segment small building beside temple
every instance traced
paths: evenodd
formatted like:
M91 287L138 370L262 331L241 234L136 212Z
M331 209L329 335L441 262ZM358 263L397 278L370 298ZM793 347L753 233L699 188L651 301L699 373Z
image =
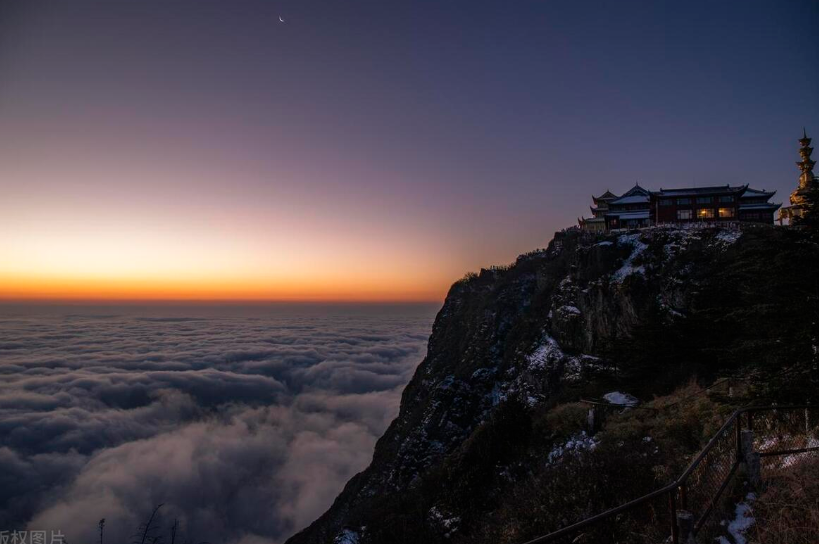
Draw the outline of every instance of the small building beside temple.
M606 232L605 214L609 211L609 203L619 197L608 190L599 197L592 196L593 204L590 208L593 217L587 219L583 218L579 219L582 229L592 232Z
M810 145L812 140L808 138L805 130L803 127L803 137L798 140L800 145L799 153L801 160L796 163L800 170L800 175L797 189L791 194L789 200L791 205L781 209L779 213L779 221L781 225L786 221L791 225L794 219L802 217L806 208L806 203L807 193L810 191L812 184L818 183L812 170L816 162L811 159L813 149Z
M587 219L579 217L578 221L583 229L590 232L606 232L605 214L609 211L609 203L619 197L608 190L599 197L592 196L593 204L590 208L593 217Z
M744 193L740 196L739 203L739 220L743 222L759 222L769 224L773 224L775 213L782 205L769 202L777 191L771 191L757 190L748 187Z

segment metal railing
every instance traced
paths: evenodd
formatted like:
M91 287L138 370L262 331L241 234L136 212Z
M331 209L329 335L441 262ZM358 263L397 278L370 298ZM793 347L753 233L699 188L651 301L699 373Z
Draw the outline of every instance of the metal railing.
M674 544L684 543L690 534L708 542L721 532L721 521L727 518L731 509L722 496L744 463L753 483L755 469L757 478L776 470L785 469L798 462L803 453L819 451L819 414L814 406L794 406L750 407L735 411L675 481L660 489L599 514L530 541L525 544L559 543L632 544L655 544L667 539Z

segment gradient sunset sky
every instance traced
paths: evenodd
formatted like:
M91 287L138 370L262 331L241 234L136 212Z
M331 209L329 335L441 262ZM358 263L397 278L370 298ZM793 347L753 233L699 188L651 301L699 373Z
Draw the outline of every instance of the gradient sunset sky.
M546 245L554 232L588 214L591 194L625 191L637 181L648 188L732 183L779 191L773 201L782 202L797 183L797 141L803 127L819 138L819 4L815 0L671 2L312 0L5 0L0 3L0 299L441 300L450 284L468 270L514 260L518 254Z

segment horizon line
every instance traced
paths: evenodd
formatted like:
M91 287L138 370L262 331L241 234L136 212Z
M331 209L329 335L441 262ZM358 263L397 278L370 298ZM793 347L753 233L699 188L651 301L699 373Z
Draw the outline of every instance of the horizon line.
M423 300L389 299L382 300L360 299L341 300L337 299L320 300L314 299L177 299L170 298L164 299L129 299L109 298L101 299L53 298L0 298L0 306L28 304L33 305L90 305L94 304L103 305L228 305L234 306L243 305L284 305L288 304L299 305L407 305L442 304L444 300Z

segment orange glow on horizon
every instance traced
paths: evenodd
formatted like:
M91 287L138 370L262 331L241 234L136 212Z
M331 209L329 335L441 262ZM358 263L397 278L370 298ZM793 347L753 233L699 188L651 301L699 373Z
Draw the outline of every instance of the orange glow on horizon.
M11 301L177 301L219 301L272 302L430 302L442 300L445 293L423 286L364 283L347 280L343 282L311 283L294 281L272 285L260 280L250 281L205 280L195 281L165 280L61 278L55 277L12 277L0 275L0 300Z
M81 206L64 206L49 201L47 206L5 217L11 227L0 231L0 301L153 301L418 302L442 301L450 284L463 273L462 266L446 256L444 247L394 225L378 227L364 222L355 216L342 225L331 224L332 219L321 217L306 220L271 212L254 215L205 213L199 216L152 212L149 207L135 206L114 213Z
M0 301L171 301L442 302L450 285L466 272L495 261L501 245L511 258L518 253L496 229L477 240L470 214L418 194L394 193L387 185L366 191L331 180L266 171L255 174L215 159L205 167L187 162L158 162L136 156L126 167L106 153L88 164L67 154L52 163L32 160L2 166L4 178L15 181L0 203ZM532 246L522 237L517 242L523 249Z

